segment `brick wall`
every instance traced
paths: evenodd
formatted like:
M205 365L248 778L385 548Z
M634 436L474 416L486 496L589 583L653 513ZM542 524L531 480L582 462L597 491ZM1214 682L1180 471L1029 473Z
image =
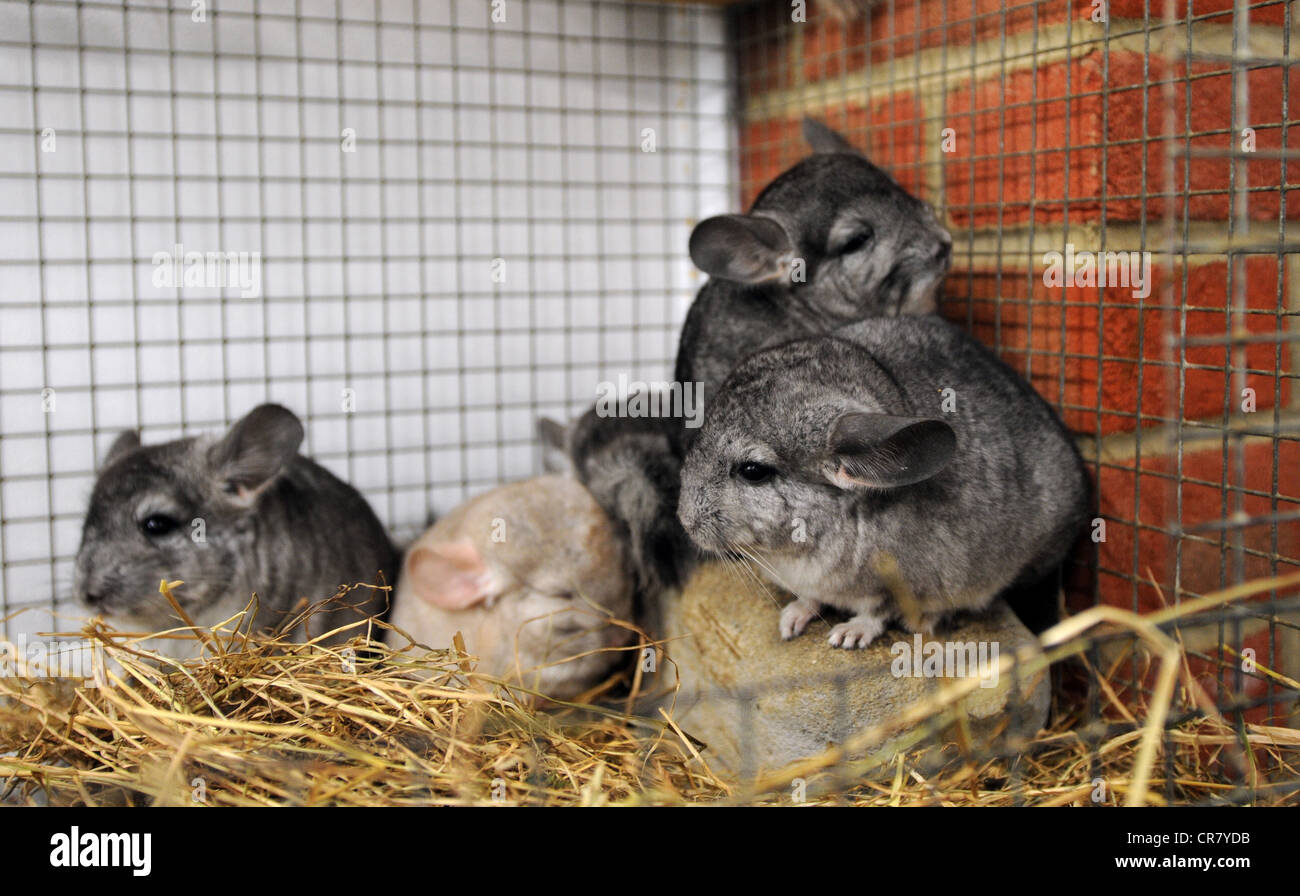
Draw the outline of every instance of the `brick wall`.
M1081 545L1067 589L1071 607L1099 601L1147 610L1181 591L1200 594L1236 580L1232 539L1240 531L1247 578L1300 570L1300 522L1284 518L1300 510L1300 445L1268 437L1277 428L1297 430L1296 359L1277 333L1295 333L1299 271L1283 246L1300 209L1283 161L1285 109L1300 84L1284 65L1241 66L1234 75L1232 0L1175 4L1180 23L1167 29L1144 18L1145 2L1110 0L1105 23L1095 22L1092 0L1004 5L987 0L877 2L857 21L838 21L810 2L806 23L792 22L790 2L750 3L733 11L740 112L741 203L746 206L769 179L807 153L797 129L803 113L821 117L842 131L905 186L939 206L955 238L955 265L946 290L944 313L993 346L1059 408L1090 462L1107 539ZM1155 284L1141 299L1125 286L1045 286L1043 253L1068 246L1084 251L1151 251ZM1250 48L1256 58L1280 57L1287 51L1285 2L1261 2L1250 10ZM1260 624L1245 633L1263 661L1287 639ZM1282 514L1284 522L1223 531L1213 525L1239 510L1251 517ZM1241 121L1254 129L1254 154L1238 164L1227 154L1242 147ZM1228 230L1238 194L1244 196L1250 236ZM1225 454L1226 430L1243 426L1261 434ZM1246 337L1235 376L1228 371L1227 333ZM1242 386L1255 390L1255 412L1241 412ZM1229 254L1229 239L1258 244L1252 253ZM1249 98L1231 117L1240 87Z

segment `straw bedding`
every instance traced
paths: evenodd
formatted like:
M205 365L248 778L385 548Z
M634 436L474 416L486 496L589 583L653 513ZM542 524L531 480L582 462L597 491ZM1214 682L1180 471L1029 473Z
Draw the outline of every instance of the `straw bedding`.
M0 798L9 803L168 805L624 805L708 803L908 805L1100 805L1230 801L1269 805L1300 803L1300 730L1224 719L1196 683L1178 639L1159 627L1264 591L1300 585L1300 575L1230 589L1146 618L1102 606L1071 618L1044 635L1045 655L1020 662L1058 662L1091 687L1101 712L1084 712L1086 701L1059 687L1052 726L1003 755L980 754L953 742L937 752L921 750L924 731L960 719L963 688L957 684L896 720L891 732L875 731L758 781L730 781L710 769L708 751L667 712L629 713L639 682L616 675L574 703L537 709L527 691L478 675L463 651L383 647L370 624L353 627L346 645L296 644L281 634L251 634L234 624L209 633L181 630L168 636L204 638L204 657L184 663L163 661L139 648L140 637L95 626L80 633L103 648L109 686L89 688L69 679L0 678ZM1120 633L1133 645L1100 669L1088 665L1098 636ZM869 745L884 734L914 730L916 748L886 756L872 755ZM1150 688L1131 696L1113 684L1121 664L1136 664ZM1300 683L1264 669L1278 687L1300 696Z

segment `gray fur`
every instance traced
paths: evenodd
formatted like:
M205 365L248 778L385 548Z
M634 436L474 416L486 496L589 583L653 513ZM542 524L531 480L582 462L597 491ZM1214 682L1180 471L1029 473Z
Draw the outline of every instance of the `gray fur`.
M905 192L893 179L825 125L806 118L803 132L816 152L777 177L759 194L748 215L723 215L700 222L692 233L690 251L693 261L710 276L689 311L680 340L675 375L679 382L704 382L706 402L738 362L756 350L792 339L824 333L867 317L926 314L937 310L937 292L949 267L952 240L927 204ZM805 262L804 283L792 280L795 258ZM687 443L694 432L681 433Z
M799 597L782 615L782 634L795 637L824 604L849 612L854 617L831 632L836 646L865 646L895 618L914 631L929 631L957 611L983 609L1003 590L1043 580L1058 568L1087 517L1087 478L1072 440L1049 405L1017 374L961 329L935 316L871 319L847 326L828 336L795 341L760 352L741 363L709 404L703 425L683 464L679 517L689 535L707 552L753 558L769 578ZM770 466L775 474L753 485L740 476L747 461ZM954 389L955 411L943 412L945 389Z
M805 139L813 150L818 153L853 153L858 152L847 139L823 123L809 117L805 117L802 124L802 131Z
M613 523L626 548L639 596L651 600L665 589L680 584L693 561L693 547L675 518L681 467L671 439L681 422L664 418L599 416L594 408L566 427L545 418L538 422L549 472L569 472L588 489Z
M143 447L134 431L121 434L110 449L92 492L75 567L77 596L90 610L137 629L156 631L181 625L158 587L161 579L185 581L173 594L199 625L215 625L242 609L257 593L257 627L272 628L296 611L301 597L313 603L332 596L342 584L393 582L397 552L368 504L357 491L296 451L303 438L303 426L290 411L277 405L261 405L235 424L224 437L199 436ZM386 604L385 593L362 587L311 619L311 637L361 618L382 614ZM150 535L141 526L153 514L179 523L172 532ZM206 544L192 539L194 519L204 520Z
M691 235L690 254L699 267L711 275L691 307L680 340L675 376L680 383L703 382L706 405L733 367L753 351L799 336L821 334L866 316L927 313L936 309L935 295L949 264L951 240L928 206L908 194L839 135L819 122L806 118L803 131L815 154L778 177L761 193L748 215L721 215L699 223ZM548 470L570 469L591 492L627 539L640 594L652 598L665 588L680 583L695 561L695 553L677 518L680 460L696 431L673 419L598 417L593 409L568 429L548 420L539 423ZM806 282L794 282L790 274L796 257L806 262ZM872 236L850 251L841 251L869 228Z

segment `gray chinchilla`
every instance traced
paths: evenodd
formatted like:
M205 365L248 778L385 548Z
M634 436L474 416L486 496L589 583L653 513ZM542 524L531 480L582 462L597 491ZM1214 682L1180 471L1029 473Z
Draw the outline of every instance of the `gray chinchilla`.
M797 338L825 333L857 320L879 316L927 314L937 309L937 292L950 265L952 240L928 204L912 196L835 132L815 120L804 119L804 135L816 152L777 177L760 193L748 214L717 216L698 223L690 238L691 259L710 276L691 306L680 338L675 375L678 382L703 382L706 402L738 362L760 348ZM681 432L688 444L694 431Z
M681 421L670 418L634 417L616 415L600 416L594 407L567 427L547 419L539 420L539 429L546 454L546 468L553 472L570 472L589 491L614 524L619 537L626 545L631 570L641 599L653 600L662 590L680 585L694 558L694 550L676 518L681 465L673 446L673 430L681 427Z
M113 443L93 488L75 567L76 593L88 610L151 632L182 625L158 587L161 579L185 581L173 594L197 625L212 626L238 613L258 594L256 627L272 628L298 609L301 597L315 603L337 593L339 586L393 581L397 552L366 500L354 489L297 452L305 433L296 415L281 406L266 403L252 410L221 437L199 436L143 447L135 431L123 432ZM310 637L382 612L388 602L383 591L358 587L310 619ZM180 656L198 652L195 641L163 642L159 649Z
M781 613L781 635L796 637L825 604L851 613L852 619L834 627L829 641L838 647L866 646L895 618L914 631L930 632L955 611L983 609L1001 592L1023 588L1054 576L1087 517L1087 476L1072 440L1049 405L1022 378L966 333L936 316L871 319L850 325L828 336L797 340L753 355L739 365L707 407L702 428L683 465L679 517L689 535L706 551L749 559L766 577L798 597Z
M691 235L690 253L697 266L711 275L690 309L680 339L675 375L678 383L702 383L705 405L733 367L752 351L803 335L819 334L867 316L929 313L936 308L935 295L950 263L951 237L938 223L929 206L911 196L837 134L815 120L804 119L804 134L816 152L768 184L748 215L723 215L701 222ZM681 583L697 558L676 517L681 457L697 431L675 418L600 417L592 410L569 427L542 420L541 431L553 471L570 470L592 492L628 544L640 596L653 595ZM794 277L794 258L803 259L802 277Z

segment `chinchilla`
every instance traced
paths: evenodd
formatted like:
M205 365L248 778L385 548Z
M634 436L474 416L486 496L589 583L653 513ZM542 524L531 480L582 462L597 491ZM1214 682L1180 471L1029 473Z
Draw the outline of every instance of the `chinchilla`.
M927 313L936 309L935 295L950 263L951 237L937 222L931 207L911 196L836 133L815 120L804 119L804 132L815 153L769 183L747 215L723 215L701 222L691 235L690 252L695 264L711 275L690 309L680 339L675 375L681 384L702 383L705 403L738 361L757 349L803 335L820 334L866 316ZM594 408L569 427L543 420L540 425L550 471L570 470L593 494L627 541L640 596L655 595L682 582L697 557L676 516L681 459L697 431L679 419L596 415ZM796 256L803 262L798 276L793 269Z
M824 333L868 317L929 314L937 309L937 293L950 265L952 240L929 205L908 193L840 136L816 120L804 119L804 133L815 152L777 177L758 195L749 213L716 216L698 223L690 238L690 255L696 266L710 275L689 310L680 339L675 374L679 383L703 382L706 401L740 360L760 348L801 337ZM695 431L680 432L688 445Z
M799 635L824 604L852 614L829 637L834 646L866 646L897 618L911 631L929 632L959 610L979 611L1004 591L1042 595L1052 606L1028 607L1031 616L1054 617L1056 588L1035 586L1053 580L1086 518L1089 483L1072 439L1048 404L1023 379L965 332L936 316L863 320L827 336L798 340L752 355L736 369L707 407L699 437L685 457L678 517L693 540L707 552L746 559L768 579L797 596L782 612L779 631L787 639Z
M673 418L633 417L618 413L602 415L593 408L567 426L545 418L538 422L547 471L569 473L586 487L613 523L626 551L640 601L649 603L665 590L680 585L693 563L695 551L676 517L681 465L674 446L673 431L682 424Z
M621 649L629 640L632 631L620 622L631 619L633 584L627 572L622 548L607 516L579 482L564 476L542 476L501 486L477 496L448 513L407 549L396 590L390 620L395 629L432 648L450 648L456 633L462 632L467 650L479 659L478 671L525 684L552 699L571 699L597 684L629 655ZM396 646L394 634L386 639Z
M160 580L182 580L174 595L181 607L201 626L214 626L241 611L257 594L255 627L271 629L299 610L302 597L314 603L356 583L392 583L398 553L366 500L354 489L297 451L305 435L300 419L284 407L266 403L252 410L221 437L203 435L144 447L135 431L122 432L109 450L92 491L75 566L75 589L84 606L123 627L154 632L182 625L159 588ZM310 632L294 632L304 639L383 612L388 602L385 591L362 587L352 591L309 618ZM159 650L180 657L197 654L197 641L162 641Z

